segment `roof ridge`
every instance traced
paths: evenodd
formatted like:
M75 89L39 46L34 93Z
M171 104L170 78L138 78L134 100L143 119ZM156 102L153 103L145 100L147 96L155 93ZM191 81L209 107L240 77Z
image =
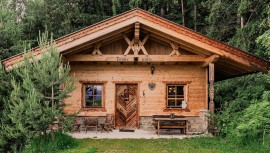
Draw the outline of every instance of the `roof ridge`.
M79 39L94 32L102 29L112 25L111 23L117 24L117 20L119 22L138 16L145 19L151 21L149 22L154 22L160 25L160 26L164 26L170 29L179 33L187 36L193 39L214 47L220 49L220 50L246 60L250 60L251 62L258 61L257 65L265 66L269 67L269 61L261 58L248 52L239 49L222 42L209 37L202 34L172 21L166 19L150 12L137 7L130 10L101 21L86 27L63 36L56 39L54 41L58 44L57 47L64 45L67 43L71 42L76 39ZM17 56L19 58L24 54L22 51L22 53L12 56L1 61L2 62L8 61L10 59L14 58L15 61ZM34 53L40 50L38 45L27 52L33 51ZM107 22L110 21L112 22Z

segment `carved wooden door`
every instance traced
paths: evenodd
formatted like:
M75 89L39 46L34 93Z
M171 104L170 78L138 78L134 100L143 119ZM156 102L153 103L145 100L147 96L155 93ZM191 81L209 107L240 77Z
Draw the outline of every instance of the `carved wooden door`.
M137 85L116 85L116 126L122 128L136 128L137 126Z

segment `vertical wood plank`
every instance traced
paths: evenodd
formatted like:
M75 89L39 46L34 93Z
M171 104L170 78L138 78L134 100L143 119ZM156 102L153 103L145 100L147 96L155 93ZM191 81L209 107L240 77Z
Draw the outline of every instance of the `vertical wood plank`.
M209 92L210 100L209 109L211 113L214 113L214 65L215 64L211 63L209 65L209 81L210 85Z
M211 113L210 124L210 133L214 134L214 116L213 118L214 110L214 65L215 64L211 63L209 65L209 85L210 83L209 92L210 101L209 105L209 109Z

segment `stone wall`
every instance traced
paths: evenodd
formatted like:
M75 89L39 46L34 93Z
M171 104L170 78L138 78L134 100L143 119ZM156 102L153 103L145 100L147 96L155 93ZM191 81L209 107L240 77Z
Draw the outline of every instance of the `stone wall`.
M84 124L84 120L88 117L78 117L77 115L76 119L77 123L81 124L80 129L80 131L84 131L85 129ZM98 124L103 123L105 123L106 117L107 116L99 116L97 117L98 119ZM93 131L96 129L92 128L90 129L87 130L89 131Z
M209 115L208 110L201 110L199 116L187 116L188 120L188 134L207 134L208 132L208 123ZM149 131L154 131L155 129L155 121L153 121L153 117L151 116L140 116L140 129L141 129ZM167 132L169 131L165 129L161 129L162 131L160 132Z
M201 110L199 116L187 116L188 120L188 134L208 134L208 127L209 115L208 110ZM155 131L155 121L153 121L153 117L151 116L140 116L140 129L148 131ZM179 130L173 130L161 129L161 133L179 133ZM104 123L106 118L105 116L98 116L98 123ZM76 117L77 122L83 125L83 122L85 118L86 117ZM81 131L85 130L84 127L85 126L81 126L80 129ZM91 130L90 128L89 131ZM96 129L91 129L94 130Z

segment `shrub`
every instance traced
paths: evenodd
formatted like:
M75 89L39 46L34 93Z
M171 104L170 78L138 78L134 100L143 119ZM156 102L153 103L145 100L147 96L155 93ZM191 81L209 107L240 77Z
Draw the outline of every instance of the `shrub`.
M0 66L0 74L5 75L0 78L0 84L9 84L12 89L5 98L0 98L0 103L3 101L0 113L0 151L5 152L22 150L27 142L36 137L44 134L49 129L49 125L57 120L59 125L63 125L63 130L68 130L70 127L72 118L63 111L65 104L62 102L67 98L74 88L74 78L69 76L70 65L63 65L60 54L55 46L53 41L49 42L47 39L49 33L45 33L40 38L40 44L42 55L40 59L35 59L31 53L24 54L24 61L20 63L12 69L12 71L8 73L4 73L2 68ZM12 79L5 79L10 76Z
M243 142L246 142L246 140L256 140L256 141L260 140L264 141L264 138L267 133L270 132L270 102L259 102L249 106L248 108L244 110L244 114L242 117L241 123L237 126L236 130L236 135L240 137Z
M58 132L57 132L44 136L40 136L33 139L30 142L25 148L23 152L28 153L38 153L36 152L45 153L50 153L68 149L72 148L78 145L78 144L77 140L66 134Z

